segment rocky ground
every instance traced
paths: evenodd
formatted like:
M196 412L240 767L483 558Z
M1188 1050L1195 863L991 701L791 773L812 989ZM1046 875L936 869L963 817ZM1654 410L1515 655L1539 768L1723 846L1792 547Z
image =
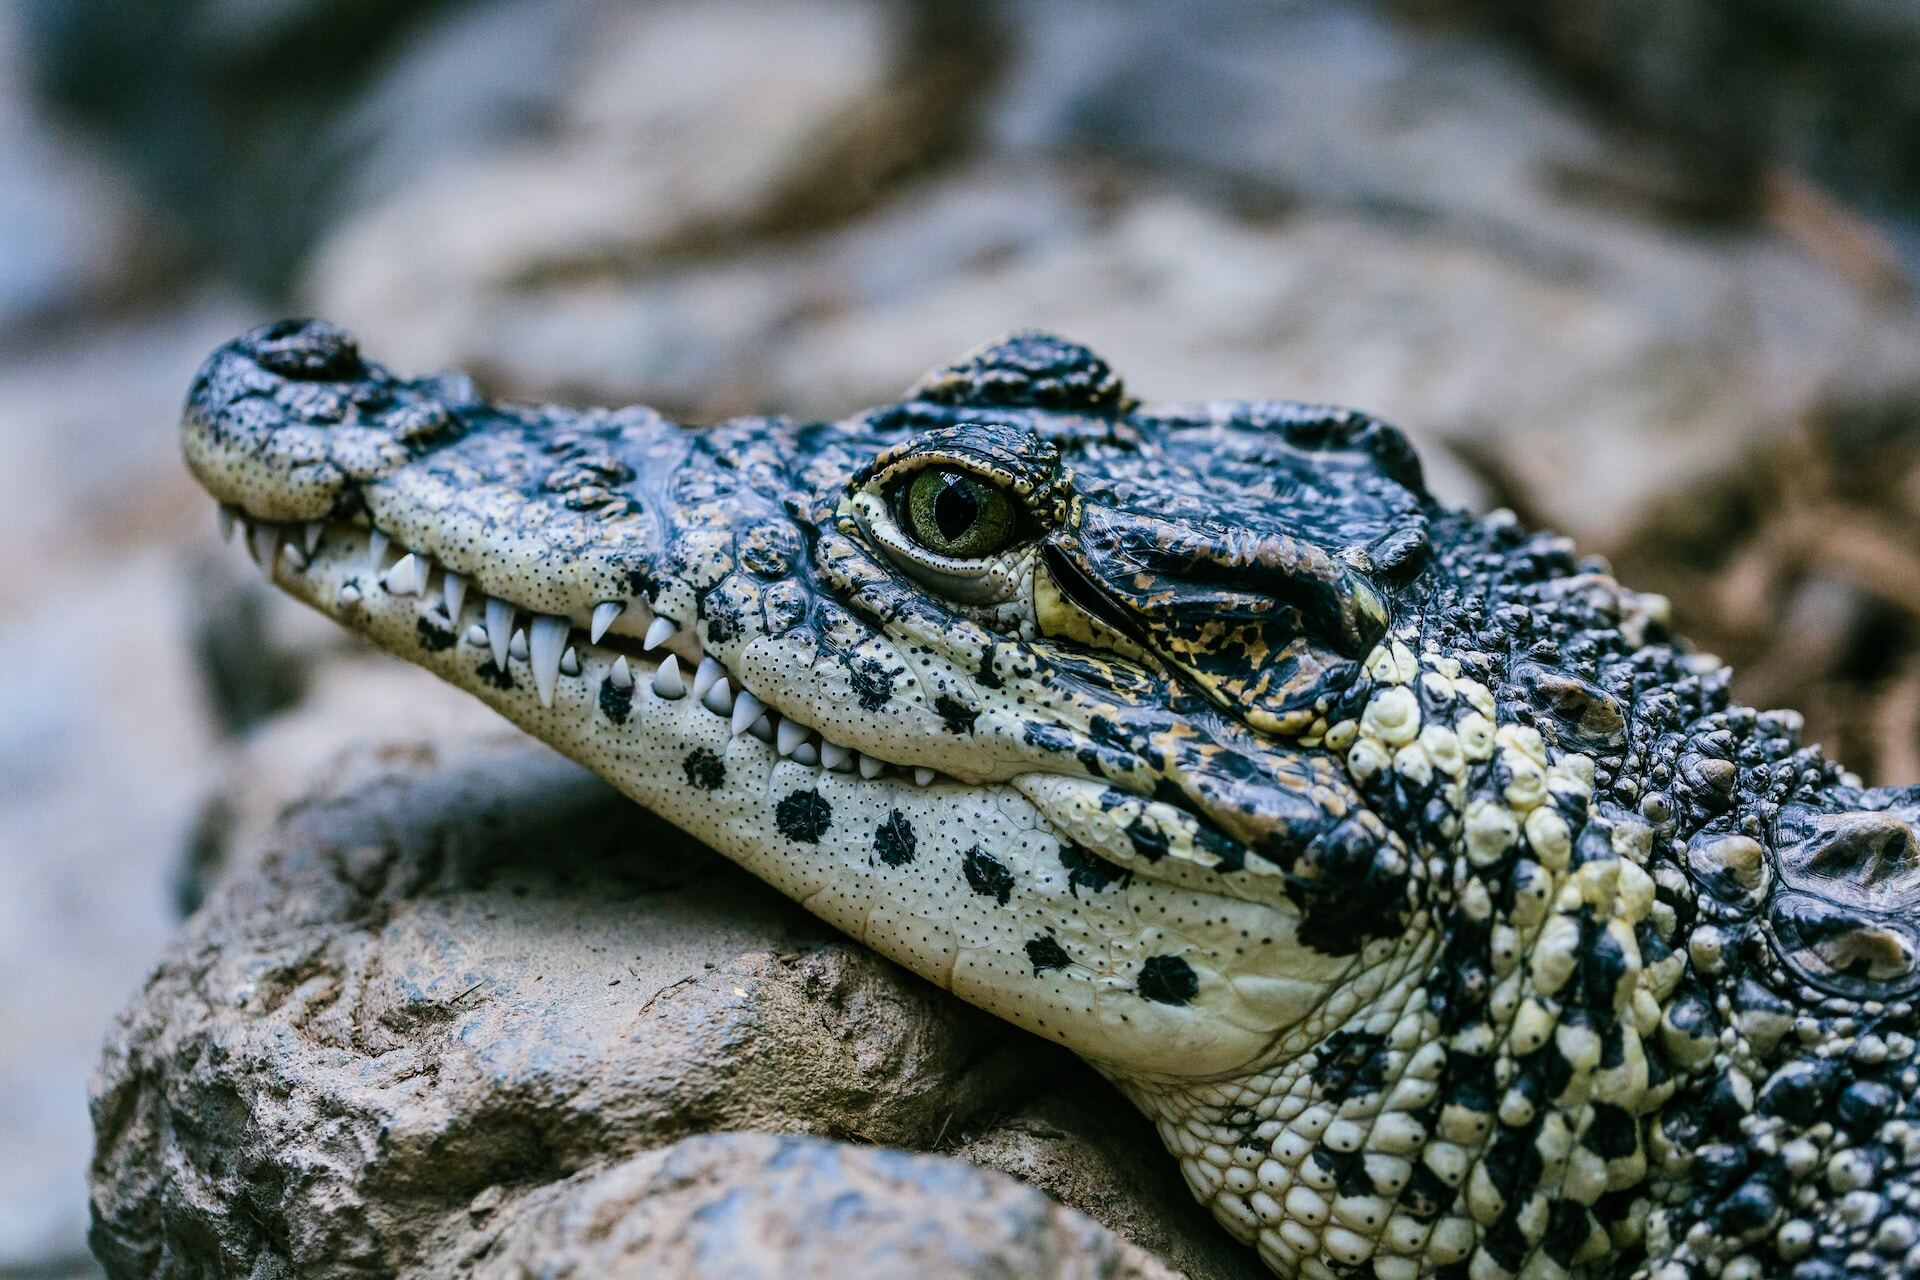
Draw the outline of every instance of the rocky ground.
M32 0L0 17L0 653L0 1093L0 1276L89 1275L86 1076L94 1079L96 1246L118 1273L393 1274L670 1274L692 1256L726 1261L711 1274L1253 1276L1255 1265L1195 1212L1148 1131L1095 1076L876 961L419 675L377 659L266 594L212 525L175 457L171 422L194 365L215 342L282 311L327 313L399 368L465 367L502 395L650 403L693 418L772 409L825 416L892 396L922 370L1016 324L1052 325L1099 348L1150 399L1281 395L1359 403L1408 425L1445 494L1569 530L1639 584L1670 592L1684 626L1741 667L1746 698L1806 709L1813 734L1874 780L1920 782L1920 314L1912 300L1914 176L1897 148L1920 30L1914 5L1667 4L1664 38L1625 0L1582 27L1570 6L1060 0L980 9L876 0L488 0L193 0L132 10L105 0Z

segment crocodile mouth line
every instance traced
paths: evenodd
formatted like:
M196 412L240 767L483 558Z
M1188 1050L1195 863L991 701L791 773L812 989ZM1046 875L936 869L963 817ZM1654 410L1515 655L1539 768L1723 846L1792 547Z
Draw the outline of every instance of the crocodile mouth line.
M751 735L796 764L875 780L893 773L910 777L919 786L955 779L934 769L888 761L828 739L819 730L781 712L703 648L691 629L653 611L645 600L602 602L586 620L539 613L480 590L473 578L409 549L379 528L361 520L324 519L290 524L255 520L231 505L218 505L218 522L223 541L238 533L250 557L272 580L279 569L301 577L317 566L323 552L364 555L365 572L342 578L331 605L337 612L361 606L399 608L416 601L421 623L438 623L452 642L487 653L499 674L528 678L542 706L551 707L561 680L586 680L597 669L614 690L627 694L644 681L655 696L669 702L688 697L727 723L732 736Z

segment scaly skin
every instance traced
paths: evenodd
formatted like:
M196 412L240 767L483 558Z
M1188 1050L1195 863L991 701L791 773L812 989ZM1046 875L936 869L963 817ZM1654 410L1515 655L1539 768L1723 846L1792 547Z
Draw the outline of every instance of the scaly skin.
M474 695L869 945L961 996L1086 1057L1152 1116L1199 1199L1282 1275L1794 1277L1920 1273L1920 1065L1914 1058L1920 791L1868 790L1797 741L1798 717L1731 706L1725 670L1667 634L1662 601L1628 592L1561 540L1440 507L1399 432L1359 414L1276 402L1141 409L1096 356L1046 335L1019 335L927 378L901 402L830 425L757 418L687 429L644 409L581 412L484 404L463 379L396 380L323 323L263 329L215 353L195 383L184 420L185 456L285 590ZM909 495L928 466L978 478L954 530L985 508L1018 512L1004 545L966 559L929 553Z

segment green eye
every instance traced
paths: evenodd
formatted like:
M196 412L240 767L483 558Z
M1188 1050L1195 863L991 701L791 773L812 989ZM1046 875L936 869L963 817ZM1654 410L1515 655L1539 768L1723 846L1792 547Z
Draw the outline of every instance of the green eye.
M947 468L928 468L913 477L906 494L904 522L910 536L929 551L952 558L980 558L994 554L1011 542L1017 525L1015 504L1005 490L968 472Z

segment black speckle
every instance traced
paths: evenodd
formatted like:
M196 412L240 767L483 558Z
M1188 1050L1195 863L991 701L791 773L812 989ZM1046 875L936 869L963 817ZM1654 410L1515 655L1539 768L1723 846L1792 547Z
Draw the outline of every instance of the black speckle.
M703 603L708 614L707 631L709 643L717 645L729 642L741 633L742 621L739 608L715 596Z
M1025 951L1036 977L1046 971L1063 968L1071 963L1071 959L1058 942L1052 936L1038 936L1025 942Z
M916 837L912 827L902 812L895 808L879 825L874 836L874 849L882 863L892 868L912 862L915 856Z
M1062 844L1058 858L1068 874L1069 891L1076 899L1078 887L1086 887L1095 892L1101 891L1117 881L1123 884L1130 883L1132 873L1077 845Z
M1142 818L1137 817L1126 826L1126 833L1136 853L1150 862L1156 862L1167 854L1169 846L1168 835L1156 825L1150 825Z
M720 758L708 748L697 748L688 754L682 764L689 784L700 790L709 791L717 790L725 780L725 767Z
M961 703L950 695L943 693L936 698L933 705L935 711L942 719L947 730L956 735L973 733L979 712Z
M1342 1102L1351 1095L1377 1093L1386 1083L1387 1062L1385 1038L1381 1035L1347 1029L1343 1029L1328 1036L1314 1054L1315 1065L1310 1075L1322 1095L1335 1102Z
M1073 736L1064 728L1035 721L1025 721L1023 728L1023 739L1027 744L1050 753L1063 754L1071 752L1075 745Z
M851 667L850 684L862 708L869 711L881 711L891 701L895 674L876 659L869 657L861 659Z
M1137 984L1137 992L1144 998L1150 1001L1175 1005L1187 1005L1198 991L1198 980L1189 964L1179 956L1161 955L1148 958L1142 965Z
M611 679L602 679L598 694L598 705L606 716L615 723L624 723L630 715L633 701L634 686L630 683L624 687L615 685Z
M792 841L804 843L817 843L830 827L832 815L830 806L817 790L807 789L793 792L778 803L775 816L778 829Z
M969 885L976 894L994 897L1000 905L1007 905L1014 882L1012 874L1001 862L974 846L963 857L963 872Z
M508 671L496 666L490 658L475 669L475 675L482 682L498 690L512 690L516 685Z
M422 648L430 652L441 652L452 647L456 638L450 626L444 622L438 614L429 613L420 615L415 623L418 641Z

